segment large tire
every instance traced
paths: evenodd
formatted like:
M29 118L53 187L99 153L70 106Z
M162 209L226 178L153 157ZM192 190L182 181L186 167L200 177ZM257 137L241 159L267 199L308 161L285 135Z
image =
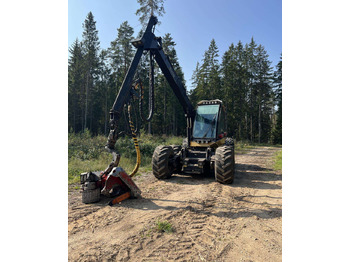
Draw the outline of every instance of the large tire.
M181 146L179 145L171 145L171 146L173 150L175 156L178 152L182 151L181 150Z
M170 161L174 156L174 154L173 150L171 146L158 146L155 150L152 159L152 167L154 176L159 179L165 179L170 178L173 172L173 167Z
M171 145L172 148L174 153L175 159L174 164L174 168L173 172L176 173L180 173L182 169L182 166L180 162L180 157L179 155L181 151L182 147L179 145Z
M225 145L216 149L215 158L215 178L217 182L224 184L229 184L233 183L234 179L235 167L234 151L234 147Z
M224 145L230 146L234 146L234 139L229 137L227 137L225 141L225 144Z

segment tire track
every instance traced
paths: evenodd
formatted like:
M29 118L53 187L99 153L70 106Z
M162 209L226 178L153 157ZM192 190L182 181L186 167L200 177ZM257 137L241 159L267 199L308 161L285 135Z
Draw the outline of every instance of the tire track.
M237 155L236 160L238 168L234 185L224 185L216 183L213 177L192 177L181 174L175 175L170 180L157 180L149 174L135 178L136 182L143 192L142 199L126 201L119 205L112 207L107 207L103 205L91 205L87 211L80 205L70 199L69 228L69 261L76 261L238 261L281 261L281 210L281 179L267 167L267 160L272 157L276 149L270 148L259 148L243 155ZM176 231L172 233L159 232L155 229L157 220L169 222Z

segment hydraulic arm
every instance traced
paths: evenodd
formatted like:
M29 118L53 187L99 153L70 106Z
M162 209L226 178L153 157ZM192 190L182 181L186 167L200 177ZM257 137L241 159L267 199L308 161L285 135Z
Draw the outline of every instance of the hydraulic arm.
M136 53L130 65L127 73L125 77L121 88L110 112L110 132L109 134L106 148L115 154L114 148L117 138L117 130L118 120L120 119L124 105L128 103L132 95L131 91L133 79L138 65L145 50L150 52L151 56L153 56L158 64L173 91L183 108L187 122L187 132L188 142L190 139L195 113L195 111L186 93L186 89L184 87L180 78L178 77L169 60L162 49L162 45L161 38L154 35L153 30L158 21L155 16L151 16L143 36L139 39L133 41L132 43L137 49Z

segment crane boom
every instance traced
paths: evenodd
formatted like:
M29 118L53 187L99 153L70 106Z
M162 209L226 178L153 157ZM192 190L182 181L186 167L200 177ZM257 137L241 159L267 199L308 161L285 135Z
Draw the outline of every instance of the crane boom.
M143 51L149 51L154 57L156 61L181 105L184 111L187 122L187 141L190 141L192 126L195 114L195 110L188 97L184 86L181 80L176 73L169 60L162 48L161 38L154 35L153 30L158 21L155 16L151 16L145 31L142 37L133 41L132 43L137 49L121 87L110 112L110 132L108 137L107 148L114 151L114 146L117 139L117 135L116 131L117 127L117 123L121 115L124 105L129 102L131 95L132 82L138 65L143 54Z

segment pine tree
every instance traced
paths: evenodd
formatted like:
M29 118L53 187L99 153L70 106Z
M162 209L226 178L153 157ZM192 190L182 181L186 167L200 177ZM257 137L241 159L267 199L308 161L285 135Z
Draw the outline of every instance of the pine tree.
M136 11L136 15L140 16L139 19L144 28L146 26L151 15L159 16L163 16L165 12L164 7L164 0L138 0L136 1L140 4L140 8ZM158 24L160 24L160 21L158 21Z

